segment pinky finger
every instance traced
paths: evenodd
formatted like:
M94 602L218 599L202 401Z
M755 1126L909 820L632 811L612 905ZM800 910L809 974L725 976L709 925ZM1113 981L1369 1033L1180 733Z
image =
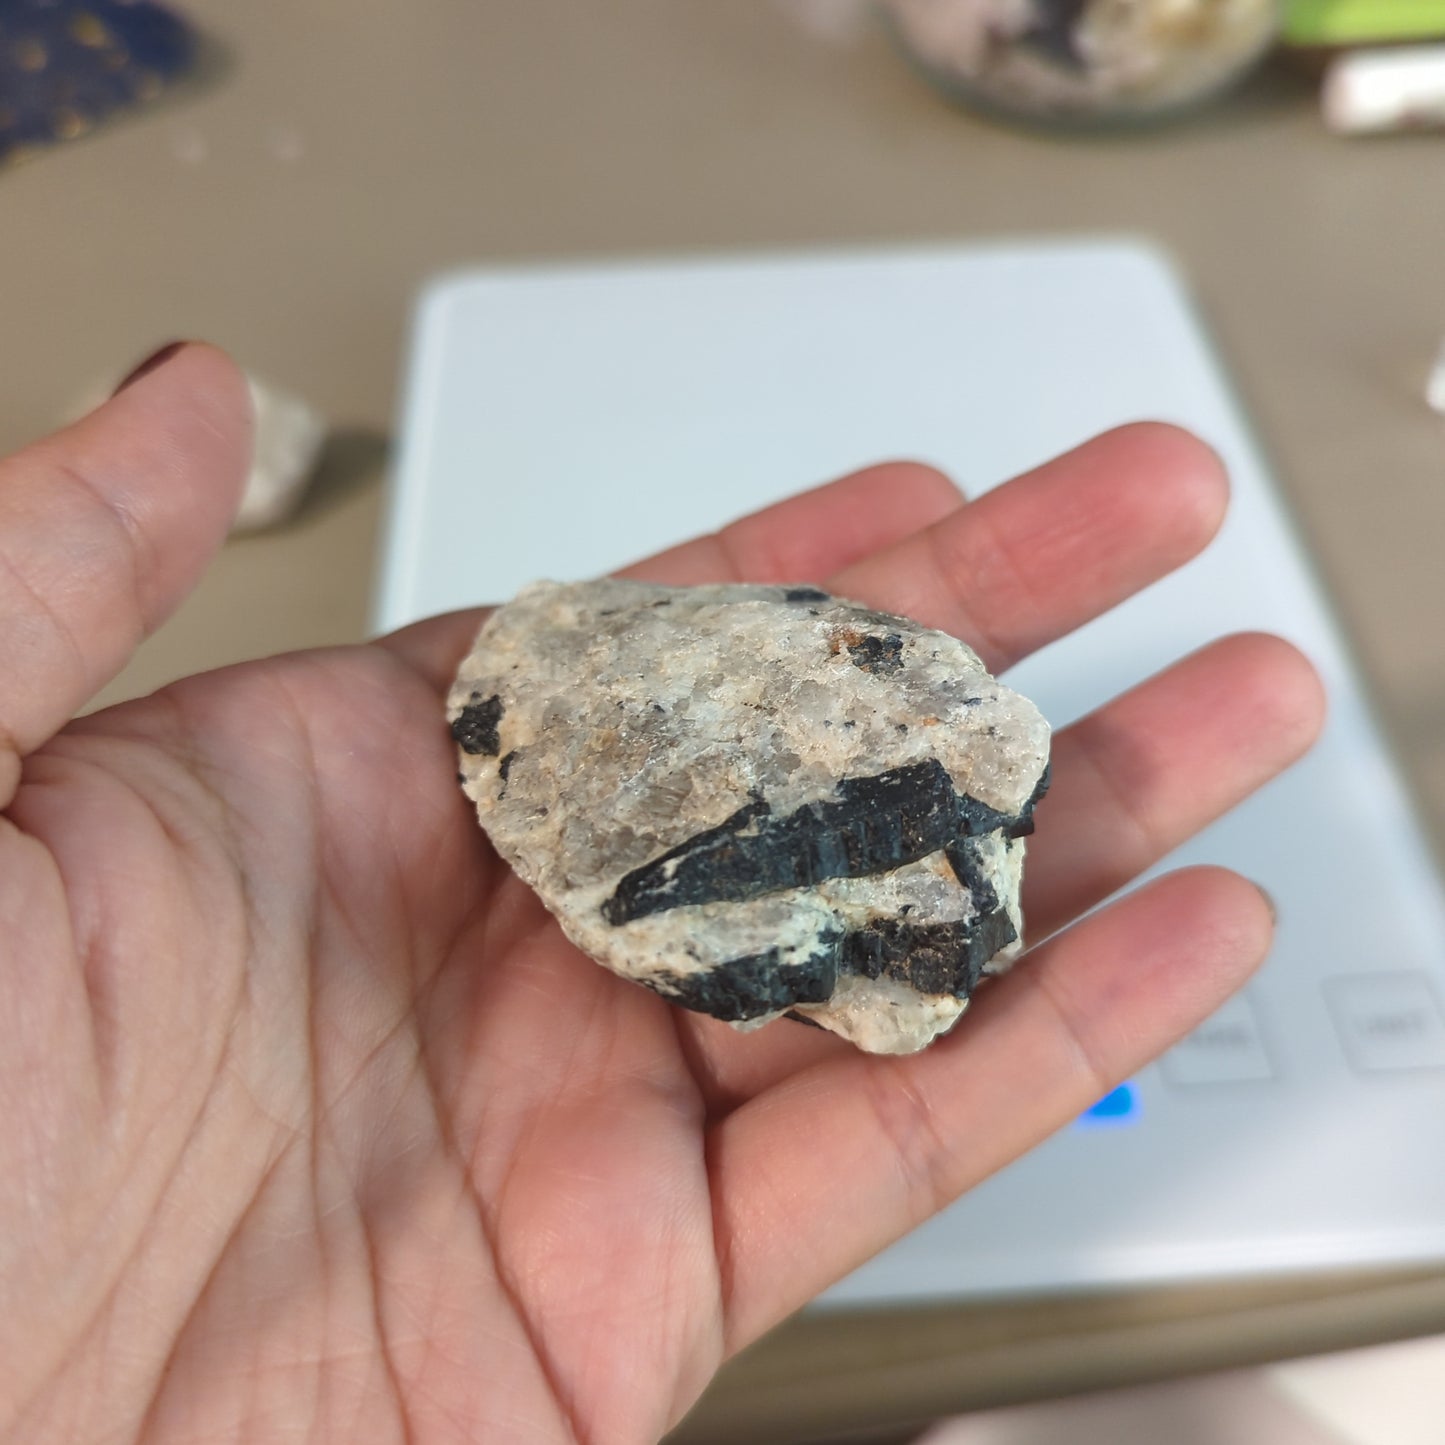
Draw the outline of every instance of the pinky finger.
M1245 982L1267 953L1273 929L1269 906L1257 888L1223 869L1197 868L1165 877L1035 949L1017 969L982 992L954 1035L921 1054L896 1059L852 1054L806 1069L749 1101L713 1128L710 1156L730 1349L739 1349L830 1284L1060 1127L1199 1023Z

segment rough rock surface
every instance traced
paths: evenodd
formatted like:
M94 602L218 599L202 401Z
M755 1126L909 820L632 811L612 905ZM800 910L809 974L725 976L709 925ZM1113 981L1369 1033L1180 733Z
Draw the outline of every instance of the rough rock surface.
M957 639L803 586L744 585L680 588L607 580L573 585L534 583L489 619L461 668L447 704L464 786L497 850L555 913L574 943L609 968L686 1006L749 1027L787 1012L837 1032L869 1052L912 1052L954 1023L981 974L1001 970L1022 948L1018 892L1025 836L1047 781L1048 727L1034 706L990 677L975 654Z

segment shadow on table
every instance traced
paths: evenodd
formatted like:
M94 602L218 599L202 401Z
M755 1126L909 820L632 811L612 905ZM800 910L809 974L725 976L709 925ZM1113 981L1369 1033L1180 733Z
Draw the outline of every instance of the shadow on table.
M357 491L384 478L389 463L391 447L389 435L364 427L336 428L327 437L310 486L292 522L305 523L323 515L342 503Z

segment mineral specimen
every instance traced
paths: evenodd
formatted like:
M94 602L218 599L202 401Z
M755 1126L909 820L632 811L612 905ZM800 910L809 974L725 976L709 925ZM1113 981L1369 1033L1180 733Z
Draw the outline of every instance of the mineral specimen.
M577 945L607 967L683 1005L749 1028L786 1012L830 1029L870 1052L902 1053L919 1049L956 1021L981 975L1003 969L1022 948L1018 896L1024 839L1047 781L1048 727L1033 705L991 678L974 652L956 639L805 586L743 585L676 588L611 579L575 585L536 583L490 617L461 667L447 705L465 789L498 852L539 895Z

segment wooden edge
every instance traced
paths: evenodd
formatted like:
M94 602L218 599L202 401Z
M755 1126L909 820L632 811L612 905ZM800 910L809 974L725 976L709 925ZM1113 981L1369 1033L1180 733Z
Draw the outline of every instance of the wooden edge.
M670 1445L723 1445L879 1438L947 1415L1380 1343L1445 1330L1445 1270L1216 1285L902 1309L805 1313L789 1321L727 1364L693 1411L668 1437Z

